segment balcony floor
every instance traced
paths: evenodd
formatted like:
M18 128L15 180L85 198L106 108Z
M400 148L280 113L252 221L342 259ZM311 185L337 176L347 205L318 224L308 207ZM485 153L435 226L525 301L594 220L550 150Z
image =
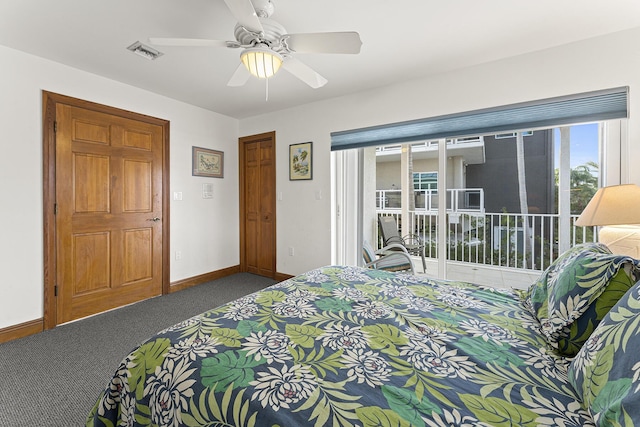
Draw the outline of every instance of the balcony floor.
M503 268L458 262L447 262L447 279L469 282L484 285L503 288L526 289L541 275L540 271L509 268ZM437 260L427 259L427 270L426 274L428 277L437 278L438 268ZM416 274L423 274L421 260L417 257L413 257L413 262Z

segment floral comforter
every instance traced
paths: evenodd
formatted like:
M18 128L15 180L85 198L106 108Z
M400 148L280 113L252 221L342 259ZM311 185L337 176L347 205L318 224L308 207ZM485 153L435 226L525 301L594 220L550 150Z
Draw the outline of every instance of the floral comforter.
M214 309L163 330L125 357L87 419L87 426L229 426L541 426L593 426L589 414L580 407L566 377L569 361L554 355L539 332L539 326L514 293L460 282L438 281L416 276L350 267L332 266L314 270Z

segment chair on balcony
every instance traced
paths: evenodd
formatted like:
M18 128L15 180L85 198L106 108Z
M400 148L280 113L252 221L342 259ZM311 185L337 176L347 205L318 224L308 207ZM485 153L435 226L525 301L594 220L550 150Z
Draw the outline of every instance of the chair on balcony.
M424 253L425 245L420 237L414 234L409 234L404 237L400 236L395 218L392 216L379 216L378 220L384 246L387 246L393 244L398 244L405 248L408 253L412 255L420 256L422 261L423 270L426 274L426 262Z
M395 244L388 246L376 251L373 248L366 240L363 244L363 258L365 263L365 267L375 269L395 272L406 271L415 274L413 264L408 252L401 245Z

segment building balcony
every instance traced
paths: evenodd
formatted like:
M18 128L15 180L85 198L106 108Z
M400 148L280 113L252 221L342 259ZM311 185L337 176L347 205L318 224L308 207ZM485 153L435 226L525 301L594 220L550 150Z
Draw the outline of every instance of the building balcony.
M462 189L447 189L447 213L484 213L484 190L481 188L464 188ZM400 190L376 190L376 209L380 211L395 212L400 212L402 191ZM416 212L427 213L437 213L438 209L438 190L414 190Z

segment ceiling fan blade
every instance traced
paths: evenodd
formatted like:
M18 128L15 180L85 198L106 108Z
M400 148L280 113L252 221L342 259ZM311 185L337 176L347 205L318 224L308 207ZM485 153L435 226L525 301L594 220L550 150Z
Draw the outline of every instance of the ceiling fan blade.
M263 27L250 0L224 0L227 6L240 25L244 26L247 29L256 32L264 32Z
M357 32L329 32L327 33L308 33L290 34L283 36L288 47L293 51L299 53L327 53L350 54L356 54L360 52L362 42Z
M216 40L202 39L178 38L157 38L153 37L149 39L149 43L154 45L163 46L182 46L205 47L231 47L227 41Z
M249 79L251 75L245 66L241 63L236 70L227 84L227 86L236 87L245 85Z
M315 89L319 88L325 85L328 81L323 77L308 66L294 58L285 58L282 67L287 71L311 87Z

